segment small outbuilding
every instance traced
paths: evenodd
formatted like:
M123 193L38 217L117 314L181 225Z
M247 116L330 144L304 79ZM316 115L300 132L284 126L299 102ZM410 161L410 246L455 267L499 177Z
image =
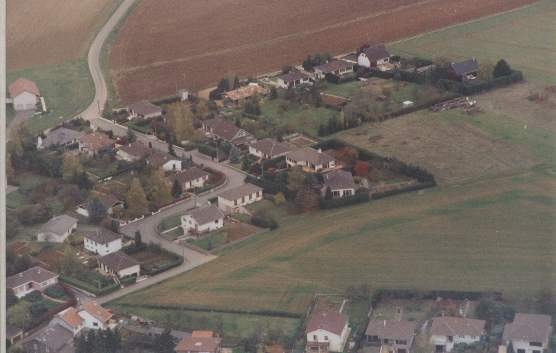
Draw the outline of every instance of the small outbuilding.
M61 243L77 228L78 220L70 216L66 215L60 215L52 218L40 228L37 234L37 240L42 242L46 242Z

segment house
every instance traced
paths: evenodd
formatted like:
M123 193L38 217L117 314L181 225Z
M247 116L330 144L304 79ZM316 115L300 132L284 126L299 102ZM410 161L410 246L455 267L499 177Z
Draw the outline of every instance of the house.
M83 321L83 327L89 329L105 329L110 327L110 321L113 317L113 313L99 305L96 301L88 301L83 303L79 311L79 315Z
M134 259L124 253L120 251L117 251L100 257L98 259L98 263L100 271L112 275L116 275L120 278L131 276L140 277L140 264Z
M306 328L306 340L307 338L306 352L309 353L343 352L346 341L350 330L348 324L348 320L347 316L339 312L331 310L319 310L313 314Z
M83 135L78 138L78 143L79 151L91 156L101 153L111 151L114 147L114 141L109 138L106 134L98 132L94 132L89 134Z
M136 118L149 119L160 117L162 116L163 112L161 108L147 101L139 101L141 102L136 102L129 105L127 109L130 115L129 115L128 119L131 120Z
M39 266L35 266L12 276L6 277L6 289L11 289L17 298L21 298L36 290L41 291L53 285L58 283L58 275Z
M194 209L188 212L181 217L181 225L185 234L197 234L209 232L222 228L224 225L224 214L215 204L207 207Z
M432 322L430 342L435 348L435 353L451 352L455 344L463 343L468 344L479 342L484 335L486 322L483 320L455 317L435 317Z
M22 347L26 353L74 353L73 340L74 335L73 332L60 325L56 324L54 325L49 325L42 329L37 333L33 335L22 343Z
M225 99L237 106L241 105L243 103L251 98L256 95L260 97L268 94L268 89L262 86L257 83L249 83L247 86L243 86L233 90L225 92L224 95Z
M192 167L175 174L175 179L179 182L181 186L183 191L191 190L197 188L203 188L205 184L208 180L210 175L209 173L197 167Z
M365 333L365 339L368 344L381 346L380 353L409 353L414 341L416 327L416 323L414 322L403 320L398 321L390 320L370 320Z
M359 66L371 69L372 68L378 68L380 71L382 66L389 63L390 55L383 43L372 43L374 44L369 44L359 49L357 60L358 66Z
M146 163L154 168L161 168L165 171L177 171L182 170L182 160L168 153L162 152L157 150L153 150L151 154L146 157Z
M323 196L326 195L327 190L330 189L333 198L339 198L353 196L355 193L355 183L351 172L343 170L332 170L332 171L322 174L323 182L323 186L321 191Z
M122 247L122 237L118 234L106 229L102 228L102 229L95 230L87 232L84 238L84 245L85 249L89 251L97 254L103 256L115 252L119 251Z
M241 207L245 206L252 203L262 200L263 196L263 190L259 187L249 183L247 183L225 191L218 195L218 208L227 213L236 213L240 211Z
M74 336L81 331L84 327L84 319L79 315L79 311L74 307L70 307L56 314L51 321L49 325L59 325L63 327L72 332Z
M89 196L89 200L83 204L79 205L76 209L75 212L85 217L89 217L89 203L94 199L98 199L102 204L106 210L107 215L112 215L116 209L124 207L124 201L119 199L113 194L96 191L92 191Z
M301 85L310 84L311 80L309 76L302 72L297 70L291 70L290 72L277 76L277 83L280 88L288 89L289 88L295 88Z
M271 159L283 156L287 153L291 151L290 146L286 143L277 141L276 139L268 138L264 138L253 143L249 145L249 152L250 154L262 159Z
M116 158L129 162L134 162L142 159L147 157L153 150L141 142L137 140L137 141L120 146L117 150L116 154Z
M479 73L479 65L475 57L467 60L459 62L454 62L450 63L450 78L463 82L469 81L473 80L477 78Z
M78 220L70 216L66 215L60 215L52 218L40 228L37 234L37 241L46 242L62 243L73 231L77 228Z
M512 344L514 353L541 353L548 349L549 344L553 329L550 316L546 315L532 314L517 313L514 318L513 322L505 325L502 342L507 345Z
M42 136L38 136L37 141L37 149L43 149L48 148L52 146L66 146L78 143L78 139L84 134L81 132L77 131L63 127L59 127L58 129L52 130L43 138Z
M15 111L35 110L37 105L40 101L40 92L37 86L34 82L24 78L20 78L9 85L8 90Z
M323 153L321 149L316 150L310 147L302 147L286 154L286 162L289 167L301 166L305 170L311 172L318 172L324 169L336 168L336 162L334 158L324 153Z
M247 145L250 143L255 141L255 138L247 131L238 127L232 123L221 118L214 118L202 122L202 130L205 132L206 136L216 140L222 140L233 144L237 146Z
M316 79L321 80L326 78L326 75L334 75L340 77L350 73L353 73L355 65L354 63L342 60L331 60L326 63L316 66L313 68Z
M213 336L215 335L210 331L193 331L191 336L183 338L177 345L175 348L175 353L221 353L221 338Z

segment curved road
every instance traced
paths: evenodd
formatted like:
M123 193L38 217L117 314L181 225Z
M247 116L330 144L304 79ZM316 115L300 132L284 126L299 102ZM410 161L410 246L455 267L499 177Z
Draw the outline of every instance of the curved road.
M181 213L194 207L194 200L186 200L168 208L156 214L122 227L121 232L132 237L137 230L141 231L144 241L158 244L165 249L183 256L185 260L182 265L97 299L98 303L106 303L133 292L147 287L190 270L214 259L215 255L207 255L169 241L159 236L157 229L158 225L164 218ZM103 45L110 34L124 17L136 0L124 0L100 31L95 38L88 53L88 64L95 88L95 96L93 102L82 112L78 116L90 121L93 127L111 130L117 135L124 135L128 129L102 117L101 113L106 103L108 94L107 87L100 62ZM213 161L204 155L196 151L187 152L176 146L175 151L178 156L191 156L195 163L201 164L224 173L227 177L224 185L197 198L198 203L204 203L209 199L215 197L218 193L238 186L244 183L245 175L225 165ZM137 139L145 143L151 142L153 148L166 152L168 148L166 142L159 140L153 136L136 132Z

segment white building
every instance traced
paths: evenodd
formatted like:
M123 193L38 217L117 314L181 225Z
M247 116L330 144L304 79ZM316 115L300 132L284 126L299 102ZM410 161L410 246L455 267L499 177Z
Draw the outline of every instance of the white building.
M84 245L85 249L89 251L97 254L102 256L119 251L122 247L122 238L120 235L106 229L99 229L97 230L88 232L84 238Z
M42 291L52 285L58 283L58 275L47 270L39 266L35 266L17 274L6 278L6 289L11 289L17 298L21 298L35 290Z
M311 319L307 325L306 332L307 345L306 350L307 353L324 353L329 351L334 352L343 352L350 330L348 324L348 320L347 316L335 311L327 310L322 311L318 311L312 315Z
M34 82L24 78L20 78L9 85L8 89L10 97L15 111L35 110L37 105L40 100L40 92L37 86Z
M340 77L350 73L354 73L354 64L350 62L342 60L330 60L329 62L314 67L315 78L319 80L325 79L327 74L334 75Z
M180 172L176 173L175 178L181 186L184 191L192 190L196 188L203 188L208 180L210 176L208 172L196 167L192 167L187 169Z
M263 192L261 188L252 184L247 183L232 189L222 192L218 197L218 208L219 208L226 213L239 213L242 207L255 202L262 200L263 196Z
M295 70L291 70L290 72L277 76L277 83L279 87L284 89L297 87L301 85L311 84L311 78L307 75L299 71Z
M376 320L370 320L365 333L365 339L367 343L371 345L380 346L380 353L410 353L413 344L417 323L405 320Z
M110 321L113 316L112 312L104 308L94 301L89 301L82 304L81 310L79 311L79 315L83 320L83 327L89 329L105 329L110 327Z
M330 189L333 198L339 198L353 196L355 193L355 183L351 172L342 170L333 170L322 175L323 181L322 194L326 195L327 190Z
M154 168L161 168L165 171L178 171L182 170L182 161L177 157L173 156L168 153L161 152L153 149L151 154L147 156L146 160L148 165L152 166Z
M286 155L291 149L287 143L281 142L271 138L264 138L253 143L249 145L249 152L250 154L262 159L271 159Z
M207 207L194 209L188 212L181 217L181 225L185 234L199 234L213 231L222 228L224 225L224 214L215 204Z
M71 331L74 335L74 336L78 334L84 327L84 322L83 318L79 315L79 311L74 307L70 307L55 315L49 324L50 325L55 325L57 324Z
M286 163L288 167L301 166L303 170L310 172L318 172L324 169L330 169L336 167L336 160L332 157L321 151L323 150L316 150L310 147L303 147L290 152L286 154Z
M530 314L517 313L514 318L513 322L505 325L502 342L507 345L512 344L514 353L541 353L548 349L550 339L553 329L550 316L546 315Z
M47 242L62 243L77 227L78 220L74 218L66 215L61 215L52 218L40 228L37 234L37 240L43 242Z
M104 273L112 275L116 275L120 278L131 276L140 277L140 264L135 260L121 251L117 251L103 256L98 258L99 270Z
M136 141L131 143L120 146L117 150L116 154L116 158L126 161L130 162L134 162L146 157L150 154L152 150L140 141Z
M483 320L455 317L435 317L432 322L430 342L435 348L435 352L438 353L451 352L454 346L454 345L462 343L467 344L472 344L480 341L485 334L485 328L486 322Z
M371 44L363 47L358 55L357 61L359 66L370 68L377 68L380 70L382 66L389 63L390 54L389 53L384 45L385 44Z
M131 120L135 118L151 119L156 118L162 116L163 112L161 108L147 101L139 101L141 102L136 102L129 105L127 109L129 113L128 119Z

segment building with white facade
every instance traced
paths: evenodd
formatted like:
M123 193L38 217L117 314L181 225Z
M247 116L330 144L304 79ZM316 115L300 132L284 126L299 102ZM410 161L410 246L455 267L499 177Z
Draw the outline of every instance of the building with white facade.
M416 322L404 320L370 320L365 333L365 339L368 344L373 345L381 346L380 353L410 353L414 340L416 328Z
M46 242L61 243L77 228L78 220L74 218L67 215L61 215L52 218L40 228L37 234L37 240L42 242Z
M348 319L347 316L336 311L328 310L322 310L314 313L307 325L306 330L306 341L307 339L306 352L309 353L343 352L349 333Z
M353 196L355 193L355 188L356 186L351 172L343 170L333 170L322 175L323 181L323 186L321 190L324 197L329 189L330 190L332 198L339 198Z
M30 293L36 290L41 291L53 285L58 283L58 275L39 266L35 266L12 276L6 277L6 289L10 289L17 298L21 298Z
M457 317L435 317L432 322L431 331L430 344L435 347L435 353L451 352L454 346L461 343L466 344L472 344L480 341L485 334L485 328L486 322L481 320Z
M110 321L113 317L113 313L99 305L96 301L88 301L83 303L79 311L79 315L83 320L83 327L89 329L105 329L110 327Z
M229 190L225 191L218 195L218 208L227 213L238 213L243 206L262 200L263 196L263 189L250 183L247 183Z
M286 155L287 153L291 151L289 144L282 142L277 141L276 139L268 138L264 138L253 143L249 145L249 152L250 154L262 159L271 159Z
M24 78L20 78L9 85L8 90L15 111L35 110L37 105L40 101L40 92L37 86L34 82Z
M181 225L184 231L184 234L200 234L210 232L222 228L224 225L224 214L216 205L211 205L207 207L194 209L188 212L181 217Z
M517 313L514 318L513 322L505 325L502 342L506 345L511 344L515 353L541 353L548 349L549 344L553 329L551 319L551 317L547 315L531 314Z
M376 68L380 70L385 65L389 63L390 59L390 55L383 43L376 43L367 45L361 48L357 60L359 66L367 68Z
M203 188L211 175L207 172L197 167L192 167L185 170L179 172L175 174L175 178L178 182L184 191L192 190L198 188Z
M327 154L322 152L322 150L316 150L310 147L303 147L290 152L286 154L286 162L288 167L301 166L303 170L310 172L318 172L324 169L330 169L336 167L336 160L332 157Z
M103 256L98 258L99 270L103 273L119 276L117 277L121 278L132 276L140 277L140 264L135 260L121 251L117 251Z
M97 254L102 256L119 251L122 247L122 238L120 235L106 229L100 229L96 230L87 232L84 238L84 245L85 249L89 251Z

